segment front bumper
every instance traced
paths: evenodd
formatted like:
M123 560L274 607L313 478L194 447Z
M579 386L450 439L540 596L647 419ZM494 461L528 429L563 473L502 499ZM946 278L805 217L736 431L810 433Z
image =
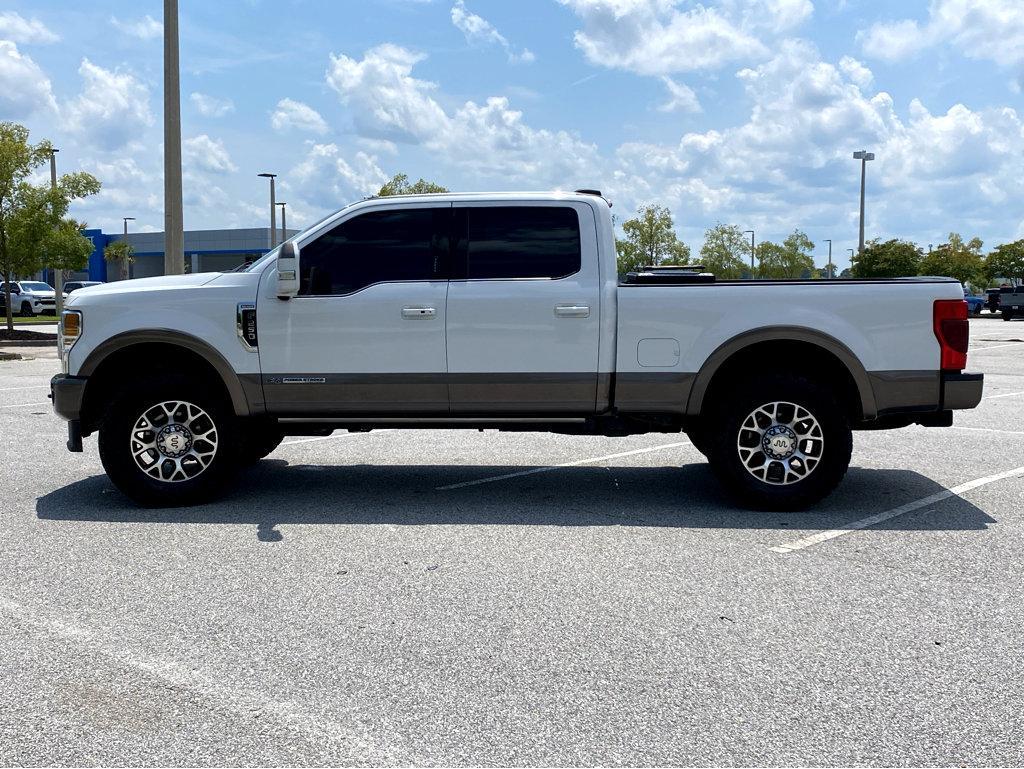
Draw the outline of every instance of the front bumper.
M984 375L980 373L952 372L943 372L941 382L941 410L969 409L978 406L982 398L983 393Z
M68 421L76 421L80 419L81 410L87 379L83 377L78 377L62 374L53 376L50 383L50 398L52 399L54 412L59 416Z

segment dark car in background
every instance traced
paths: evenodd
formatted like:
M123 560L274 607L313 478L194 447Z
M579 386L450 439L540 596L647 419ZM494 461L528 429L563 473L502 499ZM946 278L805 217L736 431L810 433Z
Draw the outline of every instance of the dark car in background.
M64 294L69 294L78 289L99 285L103 285L103 281L70 281L63 284Z

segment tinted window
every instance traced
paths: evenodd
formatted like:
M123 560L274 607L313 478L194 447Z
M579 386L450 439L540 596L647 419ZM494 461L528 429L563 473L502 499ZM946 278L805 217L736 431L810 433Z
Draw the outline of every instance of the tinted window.
M372 284L384 282L436 280L447 279L448 237L451 209L447 207L370 212L348 220L300 249L300 295L326 295L351 293Z
M485 207L460 209L460 229L466 234L464 247L467 278L471 279L504 278L562 278L579 271L581 264L580 229L576 210L565 207ZM464 215L465 219L464 229L461 221Z

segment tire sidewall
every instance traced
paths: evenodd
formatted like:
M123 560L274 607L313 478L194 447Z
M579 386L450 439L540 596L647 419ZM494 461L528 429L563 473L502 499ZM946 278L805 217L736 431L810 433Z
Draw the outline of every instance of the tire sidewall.
M212 388L204 387L180 378L167 378L137 384L123 390L113 399L99 430L99 445L100 457L107 474L118 488L137 503L149 507L167 507L197 504L218 496L237 468L238 429L236 419L229 403L211 392ZM186 401L204 409L217 427L217 451L211 464L195 478L177 482L159 481L145 474L137 465L130 451L130 435L139 417L151 407L169 400Z
M738 387L716 404L709 437L710 459L714 470L725 487L745 505L766 510L803 510L828 495L842 479L848 467L852 449L852 435L845 412L828 390L802 377L769 376ZM743 465L736 447L740 426L757 407L776 401L794 403L808 410L819 423L823 436L823 449L819 464L802 480L786 485L769 484L753 476Z

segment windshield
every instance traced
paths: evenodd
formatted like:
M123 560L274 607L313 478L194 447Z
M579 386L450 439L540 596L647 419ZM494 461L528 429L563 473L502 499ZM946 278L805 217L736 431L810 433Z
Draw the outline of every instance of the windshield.
M48 291L53 290L52 287L45 283L41 282L22 282L21 286L23 290L42 291Z

